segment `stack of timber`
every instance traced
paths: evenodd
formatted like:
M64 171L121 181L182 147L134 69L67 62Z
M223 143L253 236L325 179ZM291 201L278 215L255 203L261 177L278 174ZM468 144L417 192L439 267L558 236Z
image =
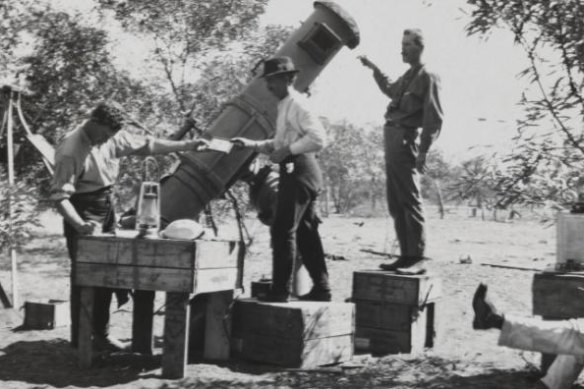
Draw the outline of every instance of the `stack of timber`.
M406 276L384 271L371 270L354 272L352 301L356 304L356 323L355 344L357 349L370 352L377 355L400 353L413 353L418 352L427 347L433 347L436 333L436 324L437 302L441 295L441 282L437 277L428 275Z
M234 357L256 362L294 368L309 368L348 361L353 357L354 305L350 303L343 303L296 301L285 303L268 303L260 302L255 299L242 299L236 301L233 311L232 326L232 351Z

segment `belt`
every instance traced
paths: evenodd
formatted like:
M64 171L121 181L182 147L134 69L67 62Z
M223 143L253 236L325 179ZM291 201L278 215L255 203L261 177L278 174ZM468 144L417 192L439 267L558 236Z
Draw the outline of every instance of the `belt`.
M393 127L402 128L408 130L415 130L419 127L417 126L410 126L404 125L400 123L389 120L387 120L386 123L386 125L393 126Z
M112 194L111 193L113 192L112 186L106 186L95 191L89 192L76 193L71 196L72 197L82 198L83 197L93 197Z

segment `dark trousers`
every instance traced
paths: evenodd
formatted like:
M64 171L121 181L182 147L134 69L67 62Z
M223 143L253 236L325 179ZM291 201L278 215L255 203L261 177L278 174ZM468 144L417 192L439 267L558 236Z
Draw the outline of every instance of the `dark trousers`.
M402 256L417 257L424 256L425 244L424 219L422 207L422 201L419 180L419 174L415 166L418 150L416 142L417 132L416 128L404 128L388 122L384 128L387 196L388 210L394 221L394 225Z
M85 194L76 194L71 197L70 201L81 217L85 220L92 220L101 224L103 233L113 231L115 218L113 205L111 199L111 191L107 188L99 191ZM70 298L71 330L71 342L72 346L76 347L78 342L78 337L80 306L80 287L76 286L73 278L75 273L78 232L68 223L64 221L64 232L66 239L68 251L71 261ZM113 289L107 288L95 288L94 306L93 313L93 332L95 336L106 337L108 334L108 328L110 316L110 307Z
M325 291L330 290L327 267L325 261L323 248L318 228L320 221L315 211L316 191L297 179L296 174L287 174L281 170L278 191L278 201L275 218L271 228L271 234L273 254L273 284L272 289L274 293L290 293L291 278L297 253L301 254L303 262L313 282L313 288Z

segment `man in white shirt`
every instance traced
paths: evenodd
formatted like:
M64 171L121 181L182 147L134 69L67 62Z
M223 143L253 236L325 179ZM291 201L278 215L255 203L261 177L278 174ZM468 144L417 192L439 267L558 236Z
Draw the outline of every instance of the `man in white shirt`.
M316 153L323 149L326 143L326 134L323 126L317 116L308 109L304 100L293 87L298 71L289 57L276 57L265 61L262 76L265 80L267 88L279 101L275 135L273 139L263 140L253 140L241 137L232 139L235 145L269 155L272 162L279 164L280 174L276 214L271 229L273 256L273 283L269 294L259 297L263 301L284 302L288 301L290 295L291 277L298 250L313 282L313 287L309 293L299 297L301 300L330 301L331 297L328 275L321 239L318 230L319 220L315 212L316 198L322 187L322 174L316 158Z

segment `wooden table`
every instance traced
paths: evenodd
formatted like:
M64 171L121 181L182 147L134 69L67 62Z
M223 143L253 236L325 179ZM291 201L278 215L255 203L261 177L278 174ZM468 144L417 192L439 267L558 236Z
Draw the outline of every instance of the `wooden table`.
M550 271L536 273L533 280L532 289L533 315L541 316L545 320L563 320L584 317L584 272L571 272L563 273ZM556 356L552 354L542 354L541 370L545 372Z
M90 367L92 363L92 332L94 293L95 286L135 290L132 335L132 351L152 354L153 307L155 291L164 291L166 295L162 365L162 376L169 378L182 378L186 367L190 318L190 299L194 294L210 293L206 320L205 357L212 359L229 359L229 340L224 330L223 317L233 298L233 290L241 287L243 266L243 247L239 242L222 240L206 240L182 241L157 238L136 238L136 231L113 234L79 237L74 274L74 283L81 287L81 301L78 350L81 367Z

